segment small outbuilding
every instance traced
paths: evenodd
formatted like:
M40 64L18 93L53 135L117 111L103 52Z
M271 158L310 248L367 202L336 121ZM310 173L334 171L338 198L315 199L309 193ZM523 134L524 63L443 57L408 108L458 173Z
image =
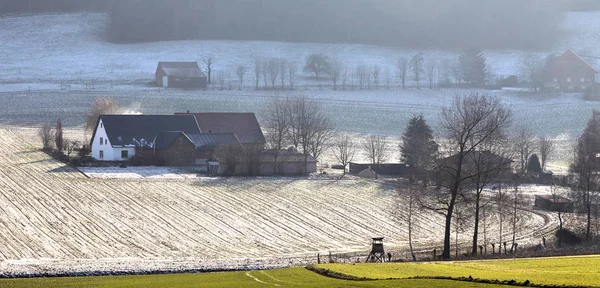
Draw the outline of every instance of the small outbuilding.
M362 178L375 179L377 178L377 173L370 167L368 168L363 170L356 175L360 177Z
M207 86L207 77L200 69L197 62L159 62L155 74L157 86L167 88L203 88Z
M560 210L562 212L574 212L574 202L567 198L557 195L555 200L552 195L535 195L535 202L534 207L548 211L556 211Z

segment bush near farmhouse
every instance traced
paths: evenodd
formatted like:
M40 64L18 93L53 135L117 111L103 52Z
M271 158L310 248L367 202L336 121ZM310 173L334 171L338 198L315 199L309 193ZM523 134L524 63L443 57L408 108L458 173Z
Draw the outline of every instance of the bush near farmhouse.
M537 154L532 154L529 159L527 166L527 172L530 173L540 173L542 170L540 162L538 157Z

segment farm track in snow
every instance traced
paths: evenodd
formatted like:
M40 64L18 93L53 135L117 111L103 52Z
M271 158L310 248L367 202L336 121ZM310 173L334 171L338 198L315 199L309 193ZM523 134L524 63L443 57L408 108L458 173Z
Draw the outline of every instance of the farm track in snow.
M328 251L363 251L368 249L371 236L383 236L391 249L406 248L406 224L395 222L391 214L394 204L394 185L381 181L373 181L350 178L343 180L288 178L213 178L197 180L139 179L92 179L38 151L18 130L0 129L0 179L0 275L40 275L75 272L82 273L97 271L147 271L203 269L229 269L245 267L255 258L267 264L266 259L310 256ZM526 242L551 231L555 219L536 211L528 211L519 223L523 233L518 237ZM416 239L423 245L433 245L441 240L443 229L441 215L423 212L417 223ZM470 236L465 232L461 241L467 242ZM294 265L281 260L277 265ZM495 230L490 228L487 233L493 234Z

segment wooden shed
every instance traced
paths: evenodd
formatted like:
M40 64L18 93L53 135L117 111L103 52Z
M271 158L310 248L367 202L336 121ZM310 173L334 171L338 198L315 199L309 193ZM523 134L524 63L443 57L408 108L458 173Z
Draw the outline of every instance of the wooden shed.
M197 62L159 62L156 70L155 77L156 84L160 87L179 88L203 88L207 86L207 77L200 69Z

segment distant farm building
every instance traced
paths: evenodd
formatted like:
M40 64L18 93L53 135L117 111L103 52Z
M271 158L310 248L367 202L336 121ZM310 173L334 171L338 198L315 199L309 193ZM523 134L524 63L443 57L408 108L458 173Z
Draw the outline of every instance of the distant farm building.
M207 77L200 69L197 62L159 62L155 74L157 86L161 87L178 88L203 88L207 86Z
M595 88L600 82L600 76L597 70L572 51L568 50L560 56L552 58L549 60L543 72L543 76L544 90L550 92L554 91L565 92L584 92Z
M540 209L551 211L572 212L574 211L574 202L567 198L560 196L555 196L555 198L551 195L535 195L535 202L534 206Z
M97 161L114 162L130 161L134 165L198 166L199 169L205 169L212 174L257 175L295 175L316 172L316 159L310 156L305 160L304 156L295 149L273 150L264 150L265 139L254 113L180 113L173 115L101 115L98 120L90 144L93 158ZM231 155L236 160L236 166L228 165ZM231 147L235 154L225 154ZM235 170L231 174L231 166Z
M391 163L379 164L361 163L349 162L349 173L353 175L357 175L361 172L368 169L373 171L379 175L387 176L391 176L402 177L406 174L407 169L407 165L403 163Z

